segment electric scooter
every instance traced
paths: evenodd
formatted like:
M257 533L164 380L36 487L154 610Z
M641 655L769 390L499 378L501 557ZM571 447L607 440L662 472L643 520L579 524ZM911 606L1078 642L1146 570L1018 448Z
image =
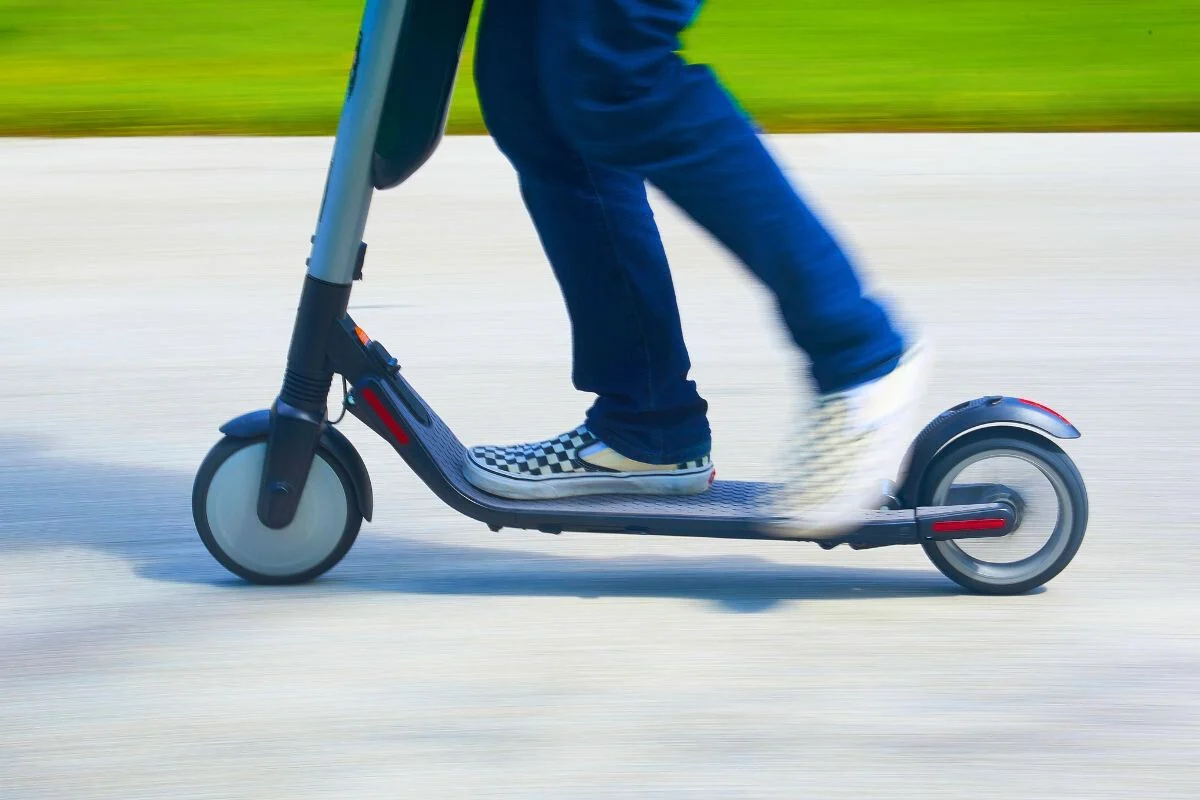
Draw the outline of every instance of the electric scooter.
M344 409L386 440L434 493L455 510L498 531L507 528L543 531L791 540L763 511L771 484L719 480L701 495L674 497L608 495L520 502L485 494L468 483L463 473L468 451L404 376L398 361L381 342L365 333L346 312L353 283L362 278L367 247L362 238L373 193L399 186L427 161L441 141L474 0L367 0L279 395L270 407L228 421L195 477L192 504L196 527L206 549L229 571L256 584L292 584L310 581L334 567L350 550L364 520L372 520L375 493L361 456L326 413L334 376L342 378ZM992 594L1019 594L1041 586L1064 569L1079 549L1087 526L1087 496L1080 472L1056 441L1079 438L1079 430L1059 413L1029 400L997 395L962 402L935 417L909 446L904 476L882 481L878 506L864 511L855 530L812 540L825 549L920 545L940 572L970 591Z

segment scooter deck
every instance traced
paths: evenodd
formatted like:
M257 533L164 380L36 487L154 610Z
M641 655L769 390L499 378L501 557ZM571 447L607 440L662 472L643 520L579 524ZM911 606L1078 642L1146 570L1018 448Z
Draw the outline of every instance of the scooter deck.
M574 532L617 533L741 539L792 539L763 515L764 501L773 484L756 482L716 481L705 494L686 496L599 495L549 500L515 500L489 495L470 484L463 474L468 448L398 374L392 381L371 380L353 392L352 412L394 445L415 472L451 507L494 528L531 529L549 533ZM846 543L857 548L920 542L922 538L943 538L929 535L930 521L1006 516L1008 512L997 503L929 508L862 511L858 530L833 539L815 540L826 546ZM1000 531L975 532L975 536L1000 535Z

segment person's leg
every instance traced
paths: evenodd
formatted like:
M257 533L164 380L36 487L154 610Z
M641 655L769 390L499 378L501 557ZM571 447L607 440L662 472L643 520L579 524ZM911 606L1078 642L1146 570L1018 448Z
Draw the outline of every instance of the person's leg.
M476 53L476 80L484 118L493 139L517 169L522 194L565 298L573 331L573 379L577 389L599 396L588 417L588 427L629 458L656 464L706 455L711 445L705 405L688 375L691 366L683 337L675 294L665 252L647 198L644 180L631 172L589 163L558 134L543 98L538 67L538 10L548 0L488 0L482 15Z
M693 18L698 0L573 0L543 5L539 45L548 100L556 120L573 145L591 159L643 175L730 250L773 291L789 331L811 360L813 376L821 391L832 392L887 373L898 360L903 346L881 306L865 295L844 251L809 209L772 158L749 121L706 66L687 64L677 53L680 33Z
M563 454L591 444L593 436L616 453L588 452L589 461L599 468L590 478L623 471L625 459L648 465L690 464L689 478L683 482L641 481L640 491L702 490L711 467L707 458L711 444L705 404L688 375L690 368L668 263L647 198L644 179L625 170L589 163L559 134L544 101L537 54L540 5L558 0L488 0L483 10L476 50L476 81L484 119L495 142L516 169L521 193L562 291L573 331L573 385L598 397L586 416L586 429L555 440L506 448L478 448L479 469L513 467L514 460L529 461L523 453L557 449L555 464L575 461ZM475 472L476 486L517 497L549 491L550 484L496 485L498 476ZM556 496L600 490L596 486L634 486L636 480L616 484L592 480L592 489L556 484ZM560 475L543 469L548 478Z
M866 295L844 251L806 205L762 143L757 132L707 67L687 64L678 54L681 32L690 24L700 3L695 0L572 0L542 5L539 47L544 91L560 131L589 160L643 175L736 255L775 294L783 319L797 345L806 353L823 403L814 423L814 441L799 465L800 505L811 508L857 504L884 470L902 446L893 420L911 410L916 382L892 377L901 361L905 345L881 306Z

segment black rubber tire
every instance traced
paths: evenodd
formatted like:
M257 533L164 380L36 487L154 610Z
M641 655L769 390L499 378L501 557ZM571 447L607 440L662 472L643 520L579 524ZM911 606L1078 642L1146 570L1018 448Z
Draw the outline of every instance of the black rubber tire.
M947 446L933 461L922 478L918 504L928 506L937 505L933 494L940 483L949 475L955 473L963 462L984 452L1005 450L1021 452L1041 462L1042 467L1054 472L1064 485L1071 512L1070 524L1061 530L1057 529L1038 553L1042 553L1066 537L1066 546L1054 559L1034 574L1017 581L983 580L978 575L965 572L946 557L935 542L922 542L923 549L932 562L945 576L972 592L991 595L1014 595L1026 593L1045 584L1063 571L1076 555L1083 541L1088 521L1088 500L1084 481L1073 461L1058 445L1043 436L1019 428L998 427L982 429L967 435Z
M221 465L232 456L244 448L265 443L265 437L239 438L227 436L218 441L210 450L199 469L193 485L192 502L193 518L200 538L209 553L224 567L235 575L253 583L263 585L293 585L309 582L335 567L351 549L357 538L363 520L354 486L347 471L333 454L322 446L315 455L330 466L341 484L347 504L347 517L335 547L320 563L301 572L279 575L265 574L246 567L229 556L215 539L207 517L207 501L211 483Z

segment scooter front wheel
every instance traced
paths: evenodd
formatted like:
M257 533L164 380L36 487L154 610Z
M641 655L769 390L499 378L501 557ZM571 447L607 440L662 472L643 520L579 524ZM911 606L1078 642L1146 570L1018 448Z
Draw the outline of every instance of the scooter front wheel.
M315 579L339 563L355 542L363 519L351 479L336 458L323 447L316 454L293 522L281 529L271 529L261 522L257 513L258 490L267 448L266 440L225 437L212 448L202 464L194 482L192 503L194 522L204 546L229 572L254 583L272 585L303 583Z
M1017 527L1004 537L926 541L922 545L931 561L947 577L975 593L1008 595L1024 593L1044 584L1064 570L1080 548L1088 522L1088 503L1084 482L1074 463L1062 449L1044 437L1019 429L995 428L981 430L950 445L934 461L922 479L921 504L933 506L954 504L963 493L970 495L966 502L1006 502L1012 504L1017 516Z

